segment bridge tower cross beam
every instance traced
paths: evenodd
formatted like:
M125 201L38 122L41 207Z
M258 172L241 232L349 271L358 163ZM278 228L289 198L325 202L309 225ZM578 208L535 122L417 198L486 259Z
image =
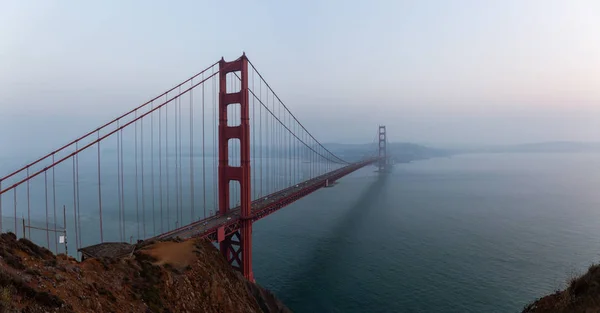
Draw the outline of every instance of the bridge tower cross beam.
M379 125L378 138L379 142L378 149L378 157L379 155L378 170L379 172L383 172L386 168L387 162L387 143L386 130L386 126Z
M218 145L219 149L218 182L218 193L219 215L225 215L231 210L230 199L230 182L235 181L239 182L241 212L239 221L240 225L239 230L231 234L225 235L221 229L219 233L224 235L218 237L220 250L230 264L237 269L250 281L254 281L252 269L252 248L251 185L250 148L250 138L248 76L248 60L245 54L235 61L226 62L222 58L219 63L219 108ZM230 139L238 139L240 148L240 166L230 166L229 161L229 153L228 144ZM239 104L240 110L240 118L239 125L229 126L227 113L228 105ZM239 91L227 91L227 73L235 73L241 78L241 87ZM229 79L237 79L233 75L229 75Z

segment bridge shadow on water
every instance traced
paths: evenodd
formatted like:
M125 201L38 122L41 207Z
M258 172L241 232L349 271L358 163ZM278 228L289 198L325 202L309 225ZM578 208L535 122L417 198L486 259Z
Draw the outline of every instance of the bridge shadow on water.
M280 294L285 302L291 305L292 309L302 307L302 311L327 310L334 310L330 306L333 299L331 294L336 287L339 278L344 274L339 271L347 260L349 249L354 249L361 243L353 239L365 230L363 226L370 209L377 205L377 201L389 179L390 173L377 176L375 181L371 182L367 189L362 192L351 208L343 213L343 218L332 225L331 230L326 237L316 242L311 254L306 260L302 269L291 276L290 288L283 288Z

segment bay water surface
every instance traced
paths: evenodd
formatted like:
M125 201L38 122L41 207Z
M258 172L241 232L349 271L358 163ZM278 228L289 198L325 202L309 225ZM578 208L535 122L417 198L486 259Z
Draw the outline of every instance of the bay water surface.
M295 312L520 312L525 305L539 297L565 286L569 278L586 270L589 265L599 260L600 240L600 155L596 154L475 154L433 159L396 165L392 173L381 176L371 168L365 168L341 180L335 187L323 189L256 223L253 235L253 259L255 275L258 282L273 292Z
M568 278L585 271L590 264L599 260L600 238L600 154L531 153L527 154L469 154L397 164L390 174L383 175L375 172L375 167L364 168L342 179L333 188L324 188L257 222L253 227L253 266L257 282L270 290L295 312L478 312L520 312L523 306L539 297L565 287ZM192 210L187 182L182 180L182 204L176 205L175 184L165 182L161 201L159 187L146 177L145 195L136 189L135 178L130 172L124 179L124 235L119 232L119 204L116 185L118 177L110 158L104 158L102 184L104 228L104 241L132 241L183 225L214 212L214 172L206 172L207 191L196 185L196 209ZM45 228L46 215L53 223L56 206L58 228L62 227L62 206L66 207L70 255L75 253L77 245L73 206L78 203L81 221L80 246L99 243L97 167L94 162L85 163L83 159L80 165L80 199L73 198L72 164L66 163L57 168L56 199L52 188L43 186L53 178L40 175L31 182L31 198L26 196L26 185L3 195L3 231L12 231L17 224L17 232L22 236L21 218L27 219L27 209L31 208L32 225ZM28 238L55 251L64 252L64 246L58 243L57 234L28 229ZM22 158L4 157L0 168L4 174L22 162ZM196 182L203 181L204 174L195 168ZM125 160L125 169L135 168L133 160ZM274 180L264 179L263 185L270 186ZM20 220L15 224L14 211ZM190 173L185 166L181 173Z

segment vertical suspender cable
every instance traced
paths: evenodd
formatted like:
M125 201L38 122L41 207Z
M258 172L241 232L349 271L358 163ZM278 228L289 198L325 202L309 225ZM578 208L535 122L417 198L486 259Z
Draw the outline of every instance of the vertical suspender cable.
M98 202L99 206L100 234L101 242L104 242L103 234L102 215L102 205L101 184L101 174L100 153L100 141L98 141L97 145L97 157L98 179ZM98 140L100 139L99 129L97 133L98 135Z
M121 185L120 174L121 170L120 165L121 167L120 158L120 150L119 137L120 133L116 133L117 145L117 182L118 196L117 198L118 202L118 206L119 212L118 210L119 218L119 237L121 242L123 242L122 229L121 231L122 221L122 216L121 212L123 208L122 209L121 196ZM119 122L117 119L117 128L119 128Z
M180 209L179 226L183 225L183 201L182 194L183 190L182 181L182 125L181 102L181 86L178 97L178 117L179 121L178 125L179 139L179 152L178 150L179 155L178 164L179 170L178 174L179 178L179 197Z
M298 183L296 170L298 161L296 150L296 142L295 138L292 138L292 157L293 155L292 163L292 167L293 175L292 173L293 180L293 184L297 184ZM296 124L292 121L291 121L293 133L295 134L296 132Z
M213 202L214 214L218 213L218 191L217 184L218 186L217 173L217 169L218 163L217 156L218 158L217 137L218 126L217 121L217 96L216 75L214 75L214 66L211 73L213 74L212 81L212 88L213 110L213 114L212 118L213 124L213 160Z
M169 137L168 133L169 127L168 123L169 119L168 117L169 113L168 107L165 107L165 146L166 150L165 155L166 180L166 206L167 224L166 231L169 231L171 229L170 216L170 210L171 206L170 199L170 192L169 175ZM168 95L165 95L166 100Z
M55 167L53 164L52 169L52 181L53 203L53 216L55 240L55 253L58 253L58 244L56 236L57 226L57 222L56 201L56 186L55 171ZM16 212L16 205L15 208L15 234L17 234L16 219L17 219ZM52 164L56 163L55 162L55 155L53 152L52 157ZM15 195L15 203L16 201L16 193Z
M252 153L251 157L252 163L252 170L254 171L252 174L252 180L253 178L252 185L252 200L256 199L256 139L255 116L255 97L253 97L252 100L252 130L251 128L252 136ZM252 71L252 91L254 91L254 71Z
M272 184L271 186L270 193L271 193L275 192L277 183L275 174L276 166L274 161L275 155L276 132L275 109L275 104L273 100L271 103L272 107L271 122L271 144L270 142L271 161L272 165L271 170L271 180ZM272 99L274 100L274 96Z
M139 182L138 175L138 129L137 122L134 123L135 132L134 136L135 145L134 143L135 150L134 154L135 162L135 190L136 198L135 202L136 210L136 215L137 235L137 239L140 240L141 238L140 230L139 207L139 190L138 186ZM137 109L135 112L135 117L137 120Z
M121 183L121 203L122 211L121 209L122 217L121 219L122 223L122 227L123 237L126 241L125 222L125 211L124 190L124 172L123 151L123 129L121 129L120 132L120 159L121 175L120 179Z
M263 116L262 111L262 105L260 105L259 108L259 117L260 115L259 122L259 143L260 149L259 147L260 155L259 157L260 161L260 175L259 180L260 182L259 197L262 197L264 195L263 190L263 171L264 167L263 152L264 148L263 143L262 120ZM263 80L259 79L259 95L260 93L259 101L260 103L262 96L262 81Z
M14 188L13 189L13 198L14 216L14 233L18 238L18 234L17 213L17 187L16 187Z
M154 160L154 113L150 113L150 135L151 139L150 150L150 158L151 164L150 169L151 181L152 209L152 213L153 235L156 235L156 222L155 211L156 213L155 206L155 191L154 168L155 165ZM154 102L151 102L151 111L154 107Z
M212 80L212 124L212 128L213 139L212 137L213 145L213 158L212 162L213 180L212 187L213 185L213 207L215 215L218 210L218 192L217 183L218 185L217 176L217 141L216 137L217 133L217 120L216 109L217 105L216 86L216 78L214 74L214 66L212 72L213 76L211 80Z
M77 220L77 211L76 194L75 163L75 156L73 156L72 158L72 162L73 194L73 209L74 213L75 237L76 251L78 251L79 247L78 237ZM30 228L29 231L29 238L31 238L30 232ZM65 227L66 229L66 224Z
M265 193L266 195L270 194L272 190L271 179L272 174L271 171L271 167L272 159L271 161L272 139L272 134L273 132L271 124L269 120L269 116L270 115L266 114L267 132L267 142L266 147L267 161L266 159L267 169L266 173L267 179L266 185L267 189ZM266 101L267 105L267 109L268 108L269 102L269 98L268 91L267 89Z
M182 126L181 103L181 90L178 95L177 104L177 108L176 106L178 117L178 125L177 129L178 137L178 150L177 152L178 156L177 160L178 176L178 191L179 211L180 209L178 220L179 222L179 226L183 225L183 213L182 192L183 188L182 183L182 172L181 168L182 148Z
M45 198L46 218L46 228L47 244L47 248L50 249L50 240L49 229L49 225L48 200L48 189L47 174L47 170L44 171L45 191Z
M159 190L160 212L160 230L161 234L164 233L163 208L163 193L162 170L162 107L158 109L159 113L159 131L158 129L159 135ZM165 96L165 103L166 101L167 100Z
M189 155L190 189L190 222L193 222L195 219L194 215L195 211L195 201L194 178L194 161L193 163L194 157L193 153L194 151L193 146L194 142L193 137L193 91L191 88L189 96L190 101L189 110L190 110L189 115L189 121L190 127L189 125L190 132L189 145L190 157ZM193 79L190 84L193 86Z
M78 230L79 238L79 245L81 248L82 244L82 240L81 235L82 237L81 226L81 207L80 203L79 174L79 154L75 154L76 170L76 178L77 184L76 182L77 200L77 224L76 226ZM78 149L78 142L77 140L75 144L76 148L76 152Z
M144 121L142 118L140 121L140 137L141 145L140 143L141 149L141 178L142 200L142 235L144 239L147 238L146 234L146 230L145 205L145 201L146 199L145 194L145 190L144 167L144 149Z
M175 145L175 197L176 203L175 207L176 211L176 226L179 222L179 179L178 174L179 176L178 165L178 122L177 99L174 100L177 101L173 104L174 114L174 118L175 122L174 125L175 137L174 135ZM178 95L181 93L180 87Z
M28 238L32 239L31 238L31 227L30 229L31 223L31 211L30 190L30 180L27 180L27 202L28 220L28 224L27 222L28 228ZM28 165L26 174L29 178L30 168ZM75 202L75 180L73 179L74 188L74 204ZM75 159L73 157L73 178L75 174L74 169L74 161Z
M206 159L205 132L206 129L205 124L206 124L205 119L205 83L203 82L202 87L202 168L203 178L202 176L203 182L203 216L206 217L206 202L207 204L206 197ZM204 73L203 75L203 81L204 81Z

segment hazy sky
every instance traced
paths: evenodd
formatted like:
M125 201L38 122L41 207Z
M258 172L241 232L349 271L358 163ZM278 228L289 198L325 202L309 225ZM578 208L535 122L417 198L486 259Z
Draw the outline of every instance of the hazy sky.
M0 6L0 142L4 149L10 145L22 145L41 137L45 144L56 146L161 92L220 58L235 59L244 50L290 107L315 135L325 141L370 141L378 124L387 124L390 140L429 143L509 143L554 140L600 140L600 1L567 0L429 1L142 1L41 1L2 0Z

